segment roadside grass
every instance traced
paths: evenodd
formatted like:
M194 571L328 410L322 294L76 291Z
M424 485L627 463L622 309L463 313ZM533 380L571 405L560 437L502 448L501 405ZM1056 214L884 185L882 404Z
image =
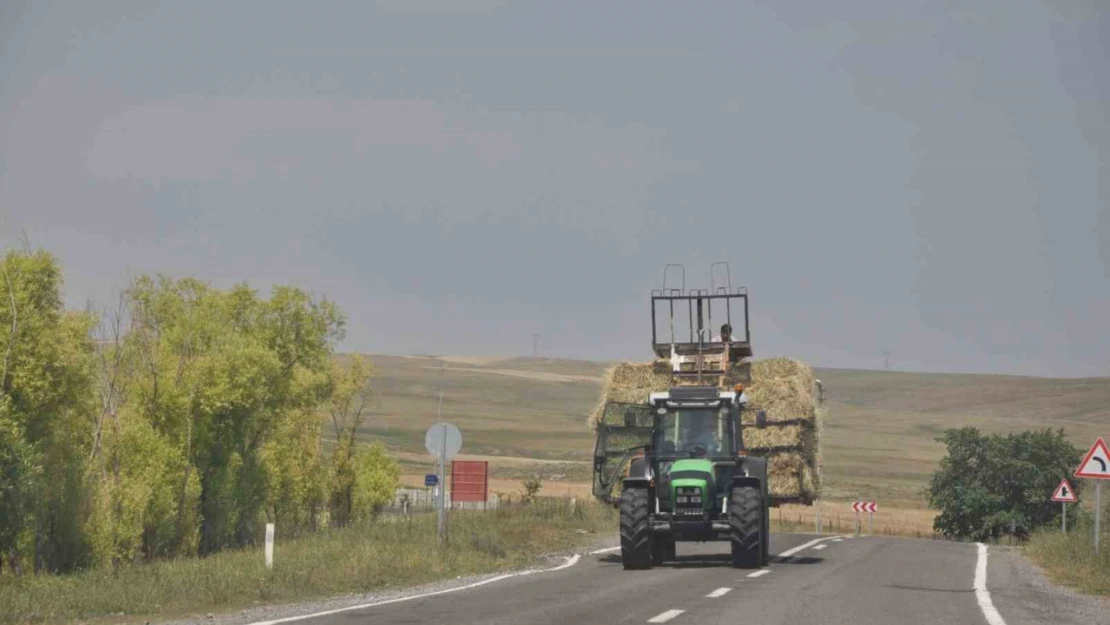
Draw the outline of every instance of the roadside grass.
M121 567L116 571L106 568L65 576L0 577L0 625L16 625L44 623L141 621L146 617L164 620L172 617L232 611L262 604L275 604L352 593L362 593L407 587L455 577L526 567L542 555L568 549L612 532L617 525L613 509L579 500L572 513L568 500L542 498L537 504L513 506L485 512L453 511L449 517L447 546L438 545L435 514L383 518L372 524L283 541L277 536L273 570L265 569L261 547L220 553L212 556Z
M1110 533L1103 532L1100 542L1100 554L1096 556L1094 551L1093 534L1090 523L1081 523L1064 534L1057 530L1045 530L1033 534L1023 548L1023 553L1044 570L1049 578L1084 593L1110 596Z

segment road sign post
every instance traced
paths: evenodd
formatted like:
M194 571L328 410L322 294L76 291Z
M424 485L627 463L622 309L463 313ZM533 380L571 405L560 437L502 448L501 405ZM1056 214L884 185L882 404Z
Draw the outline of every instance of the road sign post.
M1076 503L1078 500L1075 495L1074 490L1065 478L1057 487L1053 493L1052 497L1052 501L1061 502L1063 505L1062 530L1065 534L1067 530L1066 518L1067 520L1067 503Z
M1099 554L1100 532L1101 502L1102 481L1100 480L1096 482L1095 495L1095 512L1094 535L1094 544L1096 556Z
M462 442L461 434L455 425L447 422L440 422L430 427L426 433L425 442L426 449L437 459L438 489L438 536L441 543L445 540L446 532L446 462L457 454L461 448Z
M1081 462L1074 475L1078 477L1096 480L1095 490L1094 529L1094 544L1096 556L1098 555L1100 544L1101 490L1102 484L1104 480L1110 479L1110 451L1100 436Z

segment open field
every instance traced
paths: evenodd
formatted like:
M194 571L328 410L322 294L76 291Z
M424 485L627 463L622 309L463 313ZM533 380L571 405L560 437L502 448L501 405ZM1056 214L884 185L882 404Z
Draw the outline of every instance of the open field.
M816 370L824 385L828 415L824 426L823 461L824 499L834 503L863 499L879 501L877 524L894 521L895 510L903 510L908 532L931 530L931 515L925 511L922 492L944 449L935 439L946 428L973 425L986 432L1004 432L1044 427L1063 428L1079 447L1087 447L1097 435L1110 435L1110 378L1065 380L991 375L930 374L830 369ZM380 438L401 455L407 483L418 484L433 465L423 446L424 431L437 420L437 388L443 383L442 417L459 425L464 437L463 458L490 459L493 491L516 492L524 478L535 473L545 478L545 494L587 494L593 441L585 417L596 401L606 363L549 359L514 358L509 359L370 356L381 372L375 383L379 393L374 413L360 433L365 438Z

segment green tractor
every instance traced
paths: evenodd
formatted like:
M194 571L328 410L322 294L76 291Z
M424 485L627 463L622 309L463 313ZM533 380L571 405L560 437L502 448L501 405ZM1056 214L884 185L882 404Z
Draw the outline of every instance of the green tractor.
M676 541L729 541L733 567L759 568L768 562L769 525L766 458L743 455L740 434L736 426L744 403L743 394L711 387L686 386L651 394L649 404L608 403L599 432L595 462L595 492L604 497L623 466L629 465L628 475L623 477L619 497L611 501L619 507L622 563L625 569L646 569L676 558Z
M747 317L747 292L727 286L713 292L666 289L652 293L653 346L670 388L666 391L646 392L643 403L607 402L599 419L594 460L594 495L619 507L622 563L625 569L648 569L676 558L676 542L729 542L733 567L758 568L769 562L769 498L767 460L745 452L740 418L747 402L740 383L728 372L743 371L743 360L751 355ZM658 341L655 315L659 308L670 311L671 341ZM690 333L686 341L675 341L675 311L688 311ZM706 321L711 329L714 310L727 325L720 334L706 342ZM732 314L743 310L742 336L731 335ZM765 422L765 415L756 414L757 421ZM619 496L613 496L619 481Z

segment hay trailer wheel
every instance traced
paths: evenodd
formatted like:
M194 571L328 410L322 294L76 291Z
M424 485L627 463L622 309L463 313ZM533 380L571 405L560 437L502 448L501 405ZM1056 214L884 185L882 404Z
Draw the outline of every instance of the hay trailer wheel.
M649 522L650 500L648 487L626 487L623 491L620 502L620 534L622 563L625 570L651 569L653 564L653 541Z

